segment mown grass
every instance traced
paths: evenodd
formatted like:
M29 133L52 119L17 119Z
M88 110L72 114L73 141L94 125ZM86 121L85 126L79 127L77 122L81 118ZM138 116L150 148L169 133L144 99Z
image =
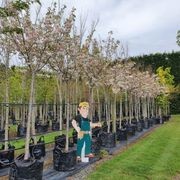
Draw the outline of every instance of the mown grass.
M23 147L25 144L25 138L20 139L14 140L13 140L9 142L11 145L15 146L15 149L23 148L23 149L18 150L15 154L18 155L22 153L23 151L24 153L24 148ZM43 134L45 142L45 143L49 144L50 143L54 143L54 140L55 136L60 135L60 131L54 131L56 132L52 132L45 134ZM73 136L72 135L73 128L70 128L69 131L69 137ZM16 133L16 126L14 125L12 126L11 127L11 132L13 129ZM36 138L38 142L39 138L43 135L37 135ZM65 134L66 132L66 130L63 130L61 133L61 134ZM0 144L2 144L1 142Z
M169 180L177 174L180 174L180 115L175 115L177 116L172 116L171 120L163 125L157 129L150 135L129 148L128 150L116 156L110 160L105 162L106 163L101 164L96 167L94 172L87 177L87 179L110 180L120 180L118 179L127 180L142 180L146 179L155 180Z

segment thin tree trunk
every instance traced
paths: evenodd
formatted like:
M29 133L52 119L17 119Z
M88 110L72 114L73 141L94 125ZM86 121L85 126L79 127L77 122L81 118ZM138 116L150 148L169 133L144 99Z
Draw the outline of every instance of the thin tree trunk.
M54 97L53 110L53 115L54 121L56 118L57 113L56 110L57 101L56 98L56 91L55 89Z
M131 125L132 115L132 96L130 92L129 95L129 117L130 123Z
M98 117L100 123L101 121L101 107L99 93L99 89L97 87L97 92L98 106Z
M78 104L78 92L79 94L78 89L78 79L76 77L75 88L75 104ZM75 115L79 114L78 113L78 111L75 105Z
M128 100L127 89L125 92L125 111L126 121L128 117Z
M113 131L115 134L116 130L116 94L114 94L114 98L112 108L112 113L113 127Z
M25 118L26 108L26 104L21 105L23 106L22 109L22 126L25 127Z
M45 103L45 101L43 105L42 103L42 124L44 124L45 120L45 105L46 107Z
M68 152L69 148L69 134L68 136L69 130L69 116L70 108L69 110L70 106L69 97L70 96L69 91L69 82L66 82L66 91L67 89L66 93L67 92L66 96L67 94L66 99L66 105L67 103L66 109L67 107L66 113L67 111L66 118L66 142L65 151Z
M89 112L90 116L89 114L90 118L90 120L93 120L93 88L91 85L89 88L90 94L89 92L90 96L89 102L90 104L90 110L89 108L90 111Z
M120 107L119 111L120 113L120 117L119 128L121 129L122 116L122 97L120 97Z
M34 139L34 141L35 145L37 143L36 138L35 123L35 112L36 108L35 105L36 107L35 100L35 75L31 75L34 76L31 78L34 78L33 83L34 83L33 87L34 87L33 91L32 102L32 107L31 111L32 109L31 114L32 114L31 117L31 132Z
M60 75L59 75L57 79L57 83L59 98L59 105L60 103L59 110L59 121L60 127L59 125L60 134L63 132L61 132L63 128L63 127L62 123L63 125L62 114L62 87L61 89L62 83L62 79Z
M1 108L1 129L4 129L4 107L2 103Z
M41 103L39 106L39 120L42 120L43 118L43 108Z
M9 66L9 54L10 53L6 52L6 76L5 91L5 102L6 106L5 110L6 108L5 112L6 110L5 117L5 150L9 149L8 148L8 143L9 127L9 72L8 74Z
M109 108L110 110L109 106L109 102L110 104L108 94L106 91L106 89L104 90L105 98L105 109L106 115L105 113L107 125L108 127L107 131L109 134L110 130L110 115Z
M30 132L31 123L32 113L33 100L34 90L34 86L35 74L33 71L32 74L31 87L30 92L29 107L28 113L27 126L26 136L25 149L25 153L24 160L28 160L29 156L29 148Z

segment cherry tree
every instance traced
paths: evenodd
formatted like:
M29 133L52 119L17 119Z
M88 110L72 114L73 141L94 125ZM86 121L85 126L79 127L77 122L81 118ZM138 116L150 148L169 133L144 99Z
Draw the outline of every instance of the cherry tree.
M31 125L32 135L35 136L35 119L34 115L35 93L35 75L46 65L48 60L52 57L53 51L51 44L54 42L54 38L52 34L52 30L49 25L49 21L48 16L49 10L46 14L44 18L40 18L37 13L35 22L31 19L30 12L30 8L33 2L34 1L29 1L25 2L21 2L24 7L23 11L21 8L21 5L19 9L15 8L13 1L9 3L6 8L14 15L7 21L5 29L8 34L8 36L15 49L16 52L23 63L27 68L31 75L31 82L29 102L28 116L27 125L26 142L25 147L25 154L24 159L28 159L29 155L29 150L30 128Z
M13 3L13 7L15 8L12 8L8 2L9 1L5 1L2 3L2 7L0 9L0 33L0 54L3 61L5 65L5 113L5 150L9 149L8 148L8 140L9 122L9 68L10 60L12 56L15 51L13 44L11 41L11 40L8 35L8 33L9 31L17 33L19 32L17 27L10 29L7 25L8 22L10 22L10 19L15 15L16 11L16 10L20 10L26 7L23 6L20 8L18 3L17 2ZM2 118L4 118L3 115ZM3 122L3 119L2 120Z
M48 62L49 66L57 73L59 82L61 82L59 86L58 84L59 92L60 102L62 102L62 96L60 86L64 82L66 86L65 102L66 106L66 144L65 151L68 151L68 134L69 130L70 110L70 80L72 80L75 76L76 78L76 62L78 55L80 44L79 46L80 41L78 36L77 35L72 33L72 31L75 19L75 8L72 8L72 9L68 17L63 21L63 17L64 11L66 7L64 7L59 11L61 12L56 13L56 9L50 9L49 12L48 17L49 21L49 25L53 34L53 38L56 40L54 42L50 44L50 46L53 50L52 55ZM60 130L62 130L62 114L60 114ZM60 109L60 113L62 113L62 109Z

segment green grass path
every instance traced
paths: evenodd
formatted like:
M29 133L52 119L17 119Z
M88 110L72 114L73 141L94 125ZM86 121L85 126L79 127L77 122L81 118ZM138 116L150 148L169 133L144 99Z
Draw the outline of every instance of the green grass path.
M180 115L173 115L171 120L155 130L154 132L144 139L140 141L131 147L126 151L116 156L110 160L96 167L96 171L89 175L88 179L92 179L101 180L99 179L108 180L142 180L146 179L151 180L168 180L172 179L175 175L180 174Z

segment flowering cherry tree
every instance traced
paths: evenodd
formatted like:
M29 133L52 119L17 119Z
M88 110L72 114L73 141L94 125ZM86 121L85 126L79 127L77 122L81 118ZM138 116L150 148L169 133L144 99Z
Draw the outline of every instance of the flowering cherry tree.
M30 90L29 107L28 111L27 130L26 137L25 154L24 159L29 159L29 150L30 128L32 124L32 135L35 136L35 121L33 104L35 104L35 75L46 65L48 60L52 57L52 52L53 50L51 45L54 40L52 33L53 33L49 25L48 12L46 14L44 18L38 18L38 13L35 21L33 21L30 16L30 7L33 1L28 1L26 2L22 2L24 9L22 10L20 5L19 9L15 6L13 2L9 3L6 8L9 11L13 13L13 16L8 19L5 29L8 34L8 37L13 45L15 50L19 57L27 68L31 75L31 85Z

